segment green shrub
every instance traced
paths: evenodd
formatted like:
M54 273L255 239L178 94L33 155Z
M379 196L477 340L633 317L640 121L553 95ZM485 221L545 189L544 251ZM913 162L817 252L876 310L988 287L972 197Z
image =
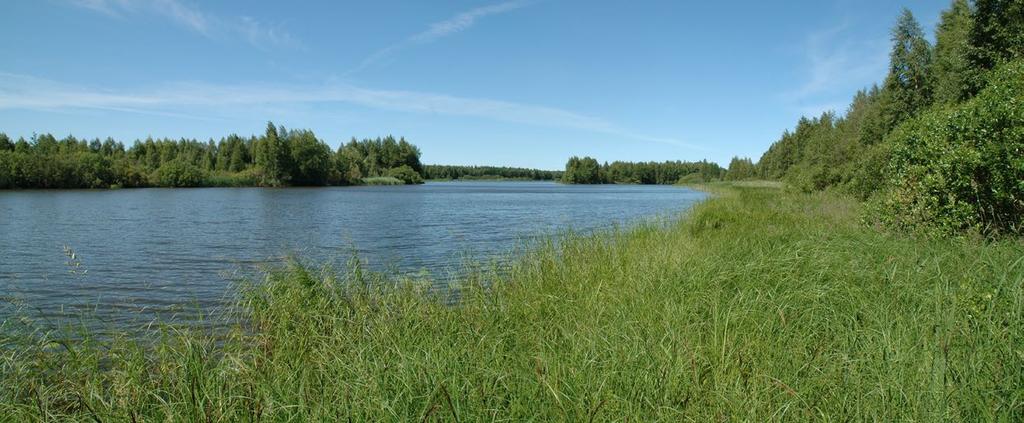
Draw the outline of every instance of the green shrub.
M116 185L122 188L144 187L150 185L146 175L145 168L140 165L133 164L125 160L112 160L111 165L112 175L113 181L111 185Z
M388 176L401 180L405 184L421 184L424 182L421 175L408 165L403 165L398 167L392 168L388 171Z
M786 183L802 192L808 193L816 191L820 191L838 184L841 180L842 176L838 170L820 163L801 163L791 167L788 171L784 178Z
M973 231L991 234L1006 233L1021 233L1024 213L1024 61L1015 61L1004 66L994 73L985 89L975 98L956 107L933 110L905 123L890 135L893 150L889 167L890 177L887 191L873 203L880 222L892 227L904 229L919 229L946 234Z
M179 160L175 160L163 164L155 171L151 179L154 185L165 187L193 187L204 186L206 181L206 172L193 164Z
M892 146L888 143L883 142L865 147L865 152L857 158L853 167L851 179L845 187L847 192L862 200L866 200L883 188L886 181L886 174L891 156Z

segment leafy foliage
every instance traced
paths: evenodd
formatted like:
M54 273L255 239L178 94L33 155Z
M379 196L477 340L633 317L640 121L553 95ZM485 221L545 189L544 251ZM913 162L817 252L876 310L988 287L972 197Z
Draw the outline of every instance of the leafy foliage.
M152 178L158 186L167 187L197 187L205 185L207 178L205 171L197 166L184 160L174 160L163 164L157 170Z
M393 168L402 168L403 180L421 182L423 169L417 148L403 139L399 140L389 137L349 142L334 152L310 130L290 130L268 123L264 136L244 138L236 135L205 143L194 140L148 139L136 142L129 148L113 140L80 140L72 136L59 140L48 134L35 136L30 140L20 139L15 142L0 132L0 189L21 188L68 188L228 186L343 185L363 183L363 177L388 176Z
M974 0L973 24L970 33L971 50L970 57L972 64L979 69L986 70L994 69L1001 63L1024 56L1024 0Z
M1006 65L994 74L984 90L975 98L959 106L931 111L907 123L892 134L891 141L894 145L890 172L892 189L879 199L879 218L892 226L901 227L932 226L942 232L953 233L965 230L1004 233L1024 233L1024 106L1024 60Z
M383 138L369 139L358 141L354 138L338 150L337 154L343 157L341 161L347 165L351 171L354 166L363 177L373 176L385 176L390 169L406 165L422 176L423 172L423 167L419 159L421 153L419 149L402 138L397 140L392 135Z
M333 168L331 149L325 144L319 141L310 130L294 132L290 134L291 144L290 150L292 167L291 182L297 185L327 185L331 180Z
M728 167L725 179L734 181L737 180L742 180L753 179L757 177L757 171L754 164L750 158L745 158L733 157Z
M801 118L793 132L787 131L767 150L756 165L756 173L765 178L784 180L801 191L837 189L864 199L874 198L870 219L898 228L953 233L972 229L988 233L1020 232L1021 210L1018 163L1024 153L1020 152L1018 129L1022 125L1014 108L1022 108L1014 78L1020 78L1018 62L1024 53L1024 0L954 0L937 27L935 48L930 47L911 12L904 10L893 30L890 70L882 87L859 91L843 117L828 112L817 118ZM984 89L992 81L999 87Z
M402 166L391 168L388 172L388 176L398 179L407 184L423 184L423 177L408 165L403 164Z
M597 184L604 183L606 179L602 173L600 165L595 158L587 157L580 158L575 156L568 160L565 171L563 174L562 181L571 184Z
M268 122L265 136L255 143L255 163L261 170L263 179L261 184L269 186L279 186L288 183L291 177L289 170L291 164L289 142L280 139L277 129L272 122ZM287 134L287 131L282 128L281 132Z

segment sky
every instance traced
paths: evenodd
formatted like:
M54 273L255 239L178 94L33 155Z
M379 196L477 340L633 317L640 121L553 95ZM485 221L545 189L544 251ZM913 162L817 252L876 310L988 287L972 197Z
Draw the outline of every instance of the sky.
M113 138L127 143L148 137L218 139L229 134L261 134L268 120L291 129L310 129L333 148L353 137L402 136L421 148L423 163L514 166L559 170L571 155L589 155L601 161L711 160L726 165L732 156L757 157L802 115L817 115L826 110L844 111L856 90L881 81L887 70L890 30L903 6L911 9L930 37L947 0L691 1L496 0L492 1L371 1L5 0L0 7L0 129L13 138L48 132L60 137Z

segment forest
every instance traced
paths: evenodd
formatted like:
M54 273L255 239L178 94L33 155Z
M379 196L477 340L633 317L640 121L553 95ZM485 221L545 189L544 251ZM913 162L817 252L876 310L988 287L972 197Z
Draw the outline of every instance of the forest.
M420 161L421 151L403 138L388 137L349 141L334 151L310 130L291 130L268 123L264 136L245 137L230 135L216 142L212 140L205 143L194 140L150 139L136 141L129 147L110 138L86 140L70 136L59 140L49 134L33 136L31 140L19 139L15 142L0 132L0 189L21 188L99 188L237 186L305 186L354 185L377 182L414 184L423 182L424 168Z
M560 181L571 184L599 184L612 183L635 184L660 184L697 183L721 179L726 173L725 169L715 163L707 161L694 162L676 161L654 162L630 162L618 161L602 164L592 157L570 157Z
M793 130L786 130L756 163L736 157L729 165L727 179L771 179L784 181L790 186L805 192L828 190L855 196L868 203L866 221L897 229L939 234L978 233L989 235L1024 233L1024 27L1024 0L955 0L941 15L932 44L911 12L905 8L892 30L890 61L883 83L856 92L845 114L829 111L817 116L800 118Z
M554 171L512 167L483 166L438 165L424 165L424 178L435 180L471 180L478 179L495 180L499 179L522 180L539 180L548 181L559 180L562 175L562 171Z

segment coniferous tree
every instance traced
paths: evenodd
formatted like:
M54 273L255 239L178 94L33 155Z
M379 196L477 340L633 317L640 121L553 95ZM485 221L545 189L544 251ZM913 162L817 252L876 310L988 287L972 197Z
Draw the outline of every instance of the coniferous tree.
M232 145L228 141L229 138L222 138L217 145L216 163L215 170L223 172L228 171L232 149Z
M942 13L941 20L936 31L936 43L934 51L934 59L932 63L931 79L934 83L934 99L935 103L950 104L964 100L969 94L972 81L976 80L975 69L970 61L971 46L970 39L973 21L971 7L967 0L954 0L950 8Z
M890 54L890 69L883 88L885 99L884 115L887 132L930 103L931 93L931 82L929 76L929 71L931 60L931 49L920 26L909 9L904 9L892 33L893 48Z
M970 34L971 51L970 58L973 65L981 70L990 70L996 67L1001 62L1024 56L1024 0L975 0L973 23Z
M10 139L5 133L0 133L0 151L14 151L15 147L14 143Z
M227 170L231 172L239 172L246 168L249 161L246 147L243 141L235 136L234 141L229 144L230 155L227 164Z
M26 140L22 137L19 137L18 141L15 144L14 152L26 154L30 152L31 148L31 144Z
M263 183L266 185L276 186L285 184L287 181L286 173L287 169L284 157L287 153L281 140L277 128L272 122L268 122L264 137L260 140L260 144L256 159L257 159L257 164L261 169L263 173Z
M216 145L212 139L210 139L203 153L202 165L203 169L207 171L211 171L216 170L216 152L217 148Z

